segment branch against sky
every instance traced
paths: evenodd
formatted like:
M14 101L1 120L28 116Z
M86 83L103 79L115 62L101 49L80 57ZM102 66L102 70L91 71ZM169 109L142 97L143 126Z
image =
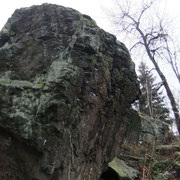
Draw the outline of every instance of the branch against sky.
M180 57L180 49L179 49L176 47L173 39L169 38L169 40L166 40L164 49L165 53L162 55L164 55L163 58L167 60L167 61L170 65L180 85L180 73L178 61L178 57Z
M142 47L147 55L148 59L152 62L163 84L171 104L174 115L180 133L180 117L176 102L168 82L160 67L158 62L161 60L171 62L171 67L175 73L180 71L175 71L177 67L177 61L173 60L172 52L171 52L168 40L169 40L169 36L164 19L159 16L158 13L153 13L153 7L157 1L155 0L141 0L141 4L138 6L133 5L129 0L122 1L114 0L118 11L111 11L111 20L120 31L125 33L132 38L133 43L132 49L137 48L138 46Z

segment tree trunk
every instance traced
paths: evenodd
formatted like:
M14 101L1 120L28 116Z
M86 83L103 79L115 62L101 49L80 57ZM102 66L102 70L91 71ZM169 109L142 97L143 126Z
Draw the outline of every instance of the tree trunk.
M148 56L153 64L157 72L161 79L166 90L167 95L170 101L174 115L176 122L179 133L180 133L180 120L179 109L178 111L177 107L174 97L170 88L164 75L161 71L151 52L147 43L146 37L144 35L140 28L137 25L137 30L140 34L142 37L144 43L145 49L148 55Z
M156 69L156 70L160 77L166 90L166 92L170 101L174 115L176 122L179 133L180 133L180 120L179 111L178 111L176 103L174 97L170 88L165 77L159 68L158 64L156 62L152 56L151 54L150 58Z

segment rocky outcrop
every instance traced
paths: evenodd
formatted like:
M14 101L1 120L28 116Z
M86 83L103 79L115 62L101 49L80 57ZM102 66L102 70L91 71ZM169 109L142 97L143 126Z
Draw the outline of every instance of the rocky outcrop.
M164 122L157 119L152 118L148 116L142 115L141 116L141 132L139 141L141 141L145 143L156 144L160 144L165 143L166 140L169 134L169 128L168 124Z
M139 90L134 69L134 65L126 48L122 43L117 41L115 37L99 28L93 20L87 15L83 15L72 9L50 4L44 4L39 6L33 6L29 8L23 8L15 11L0 33L0 179L29 180L68 180L72 179L76 180L89 179L94 180L99 178L103 169L121 150L121 145L126 137L135 134L130 140L134 142L138 140L137 128L140 128L140 120L131 118L132 116L137 115L131 108L131 104L136 100L139 94ZM128 126L131 122L136 124L136 129Z

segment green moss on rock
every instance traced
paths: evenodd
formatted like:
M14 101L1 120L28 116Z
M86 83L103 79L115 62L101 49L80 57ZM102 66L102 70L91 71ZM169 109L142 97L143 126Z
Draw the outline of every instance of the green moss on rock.
M1 79L0 84L9 85L11 84L11 81L6 81L2 80Z

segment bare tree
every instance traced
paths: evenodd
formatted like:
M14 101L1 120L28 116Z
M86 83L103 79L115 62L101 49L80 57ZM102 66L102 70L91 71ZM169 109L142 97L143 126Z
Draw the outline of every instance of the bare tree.
M173 39L169 38L165 40L165 44L164 49L163 58L167 60L167 61L170 65L180 85L180 74L177 61L178 54L180 57L180 50L176 50L176 46L175 48ZM171 48L170 46L169 44L171 44Z
M111 12L111 17L116 26L120 27L121 31L125 32L129 35L132 35L138 39L134 44L131 49L135 48L139 45L143 47L149 59L154 66L163 84L171 104L172 108L176 121L179 133L180 131L180 117L176 102L172 92L165 76L161 70L158 61L161 58L166 58L171 65L173 69L173 71L177 74L177 78L179 78L179 72L175 62L177 62L172 59L177 56L171 52L168 42L168 34L165 27L163 19L158 17L155 19L155 15L150 17L151 16L146 16L148 12L150 12L152 7L155 0L146 0L146 2L142 1L141 7L138 7L138 11L134 11L135 7L132 7L132 3L129 0L123 1L127 3L122 5L122 1L115 0L115 3L118 9L118 13ZM142 18L146 17L146 19Z

